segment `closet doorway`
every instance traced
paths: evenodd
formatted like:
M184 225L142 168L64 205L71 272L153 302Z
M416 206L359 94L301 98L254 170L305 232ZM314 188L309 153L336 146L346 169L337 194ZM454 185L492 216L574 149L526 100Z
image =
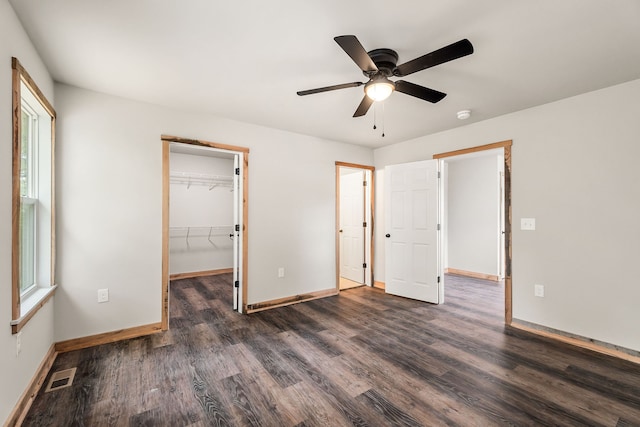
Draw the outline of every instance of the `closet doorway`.
M162 265L163 329L168 329L169 288L170 280L233 273L233 281L228 293L233 294L233 309L241 313L246 305L247 203L248 149L209 142L167 136L163 136L163 261Z
M374 196L373 167L340 162L336 162L336 251L337 289L342 290L360 286L372 286L373 280L373 210Z

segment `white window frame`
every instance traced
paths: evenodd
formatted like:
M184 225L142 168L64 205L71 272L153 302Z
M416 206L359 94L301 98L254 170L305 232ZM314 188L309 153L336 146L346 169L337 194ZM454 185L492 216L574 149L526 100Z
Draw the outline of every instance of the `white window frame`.
M13 334L18 333L35 314L55 293L55 235L54 180L55 124L56 114L54 109L27 72L16 58L12 58L12 105L13 127L12 254L12 319L10 323ZM28 228L31 246L25 245L21 233L25 206L33 206L32 226ZM27 151L28 160L23 171L22 157L23 114L28 114L31 119L27 122L30 138L25 141L30 145ZM32 275L26 288L22 286L23 268L27 269ZM26 188L22 183L26 173Z
M24 214L23 209L25 205L33 206L33 217L29 219L31 223L30 236L30 247L25 249L22 231L24 227L24 217L21 217L20 225L21 229L20 238L21 249L20 264L20 301L26 301L38 288L36 267L38 260L37 250L38 244L38 153L39 135L38 128L40 116L30 104L31 100L24 98L24 85L21 89L21 114L29 115L29 133L27 155L27 171L20 170L21 187L20 196L20 216ZM31 277L29 286L24 287L25 264L29 267ZM21 130L21 158L24 154L24 129ZM22 181L25 171L27 185L26 192ZM25 259L27 249L30 253L29 259ZM21 127L25 124L21 118Z

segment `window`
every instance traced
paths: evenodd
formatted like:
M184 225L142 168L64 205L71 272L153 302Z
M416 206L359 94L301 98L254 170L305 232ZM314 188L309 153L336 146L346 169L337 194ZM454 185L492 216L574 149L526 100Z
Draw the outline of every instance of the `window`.
M36 286L36 241L38 199L37 192L37 138L38 116L30 105L23 99L21 111L21 122L20 181L20 214L19 231L20 259L20 296L23 300Z
M12 246L12 332L17 333L36 312L52 296L55 289L54 280L54 189L53 185L54 159L55 112L32 79L16 58L12 58L13 78L13 185Z

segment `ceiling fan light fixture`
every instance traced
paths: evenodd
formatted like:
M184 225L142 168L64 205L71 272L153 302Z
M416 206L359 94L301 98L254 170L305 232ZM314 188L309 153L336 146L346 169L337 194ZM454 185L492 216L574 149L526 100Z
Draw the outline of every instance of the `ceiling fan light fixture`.
M395 84L391 81L386 78L382 78L380 79L372 80L365 85L365 92L368 97L374 101L382 101L388 98L395 89Z

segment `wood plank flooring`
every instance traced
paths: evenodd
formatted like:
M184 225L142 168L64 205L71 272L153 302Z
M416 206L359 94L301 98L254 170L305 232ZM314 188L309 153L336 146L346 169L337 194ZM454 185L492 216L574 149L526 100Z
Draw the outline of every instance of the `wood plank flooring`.
M248 315L239 315L231 311L231 276L222 275L171 282L171 328L170 332L62 354L56 360L52 372L77 366L76 379L71 387L38 395L23 425L30 426L434 426L445 425L476 426L505 425L530 426L640 426L640 366L542 338L503 326L503 284L447 275L447 292L445 305L437 306L387 295L381 290L363 287L342 291L341 295Z

